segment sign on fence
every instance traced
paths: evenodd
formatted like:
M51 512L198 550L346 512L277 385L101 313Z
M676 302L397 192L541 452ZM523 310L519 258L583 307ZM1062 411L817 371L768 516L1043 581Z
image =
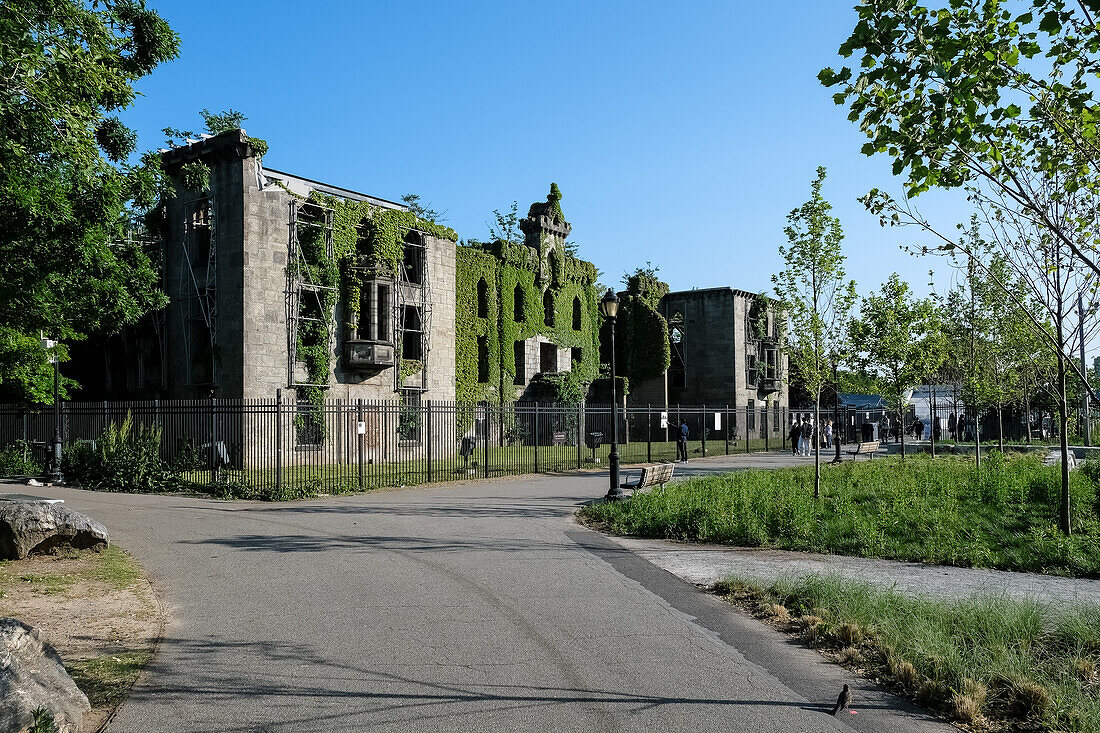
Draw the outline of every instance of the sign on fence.
M660 414L660 426L663 430L668 428L668 412L662 411Z
M714 428L716 431L721 429L722 422L721 417L721 412L714 412Z

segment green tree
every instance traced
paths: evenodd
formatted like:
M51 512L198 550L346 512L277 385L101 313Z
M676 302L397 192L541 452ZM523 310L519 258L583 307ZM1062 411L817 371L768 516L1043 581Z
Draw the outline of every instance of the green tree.
M842 57L857 56L859 68L825 69L818 76L824 85L839 88L833 99L850 110L849 116L871 139L862 147L866 155L885 154L894 159L894 175L906 174L905 190L909 198L935 187L968 187L976 200L1032 218L1080 262L1100 276L1096 243L1075 235L1082 222L1061 217L1051 209L1045 185L1035 185L1033 174L1046 181L1058 181L1062 191L1086 194L1094 200L1100 191L1100 151L1096 127L1100 112L1092 91L1100 71L1100 27L1095 23L1096 0L1031 0L950 0L947 4L929 8L916 0L866 0L856 7L859 20L850 37L839 47ZM891 218L899 214L899 205L883 192L871 191L864 203Z
M156 154L145 154L136 165L127 162L135 147L136 135L110 114L129 106L136 96L132 84L178 53L178 38L164 20L137 0L102 0L94 4L75 0L5 0L0 6L0 258L4 271L0 299L0 387L9 398L36 402L49 401L53 375L46 352L40 347L40 333L72 343L94 332L118 329L163 303L154 266L156 248L126 234L133 210L151 206L166 188ZM63 345L58 356L67 358Z
M826 176L825 167L819 167L811 189L811 199L789 213L784 231L789 244L778 248L786 267L772 279L787 325L784 349L814 401L814 425L820 431L820 405L822 392L833 376L838 358L847 351L845 335L850 312L856 300L855 282L846 278L842 248L843 232L839 220L830 214L832 207L820 193ZM815 468L814 497L820 497L820 440L814 440Z
M934 307L931 301L914 298L909 285L894 272L878 293L872 293L861 302L859 318L851 324L851 337L854 349L859 352L867 370L875 374L879 390L891 410L897 413L903 428L910 395L927 373L928 366L925 353L925 340L934 329ZM901 456L905 458L905 430L901 429Z

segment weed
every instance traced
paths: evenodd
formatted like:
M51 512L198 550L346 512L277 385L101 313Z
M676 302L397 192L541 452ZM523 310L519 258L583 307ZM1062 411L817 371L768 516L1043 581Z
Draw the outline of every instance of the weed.
M88 697L92 707L102 707L113 706L125 698L127 691L151 657L151 652L143 650L137 650L72 662L67 665L68 671L78 686Z
M850 665L854 665L862 663L864 661L864 657L861 651L856 646L846 646L841 651L838 657L841 664Z
M857 645L862 641L864 635L862 630L857 624L849 623L844 623L837 629L836 636L842 643L848 646Z

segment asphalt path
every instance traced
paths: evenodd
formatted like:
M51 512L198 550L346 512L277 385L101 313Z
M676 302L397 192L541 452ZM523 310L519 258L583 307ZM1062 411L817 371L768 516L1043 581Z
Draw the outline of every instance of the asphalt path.
M608 731L719 731L949 730L865 682L851 679L848 673L574 521L573 511L606 491L606 475L585 474L474 482L281 504L226 502L189 497L106 494L59 488L35 489L107 524L114 541L132 552L147 569L170 617L158 653L108 729L112 731ZM856 685L856 714L835 719L826 712L844 680ZM771 465L772 457L701 461L691 470L706 473L739 465Z

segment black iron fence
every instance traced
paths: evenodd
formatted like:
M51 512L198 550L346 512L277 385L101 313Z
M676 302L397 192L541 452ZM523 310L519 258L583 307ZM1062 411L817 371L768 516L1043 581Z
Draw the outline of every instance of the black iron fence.
M102 402L66 402L60 411L62 441L67 450L80 443L101 441L104 431L128 419L134 427L155 428L160 434L160 457L182 484L204 489L233 486L285 495L349 491L480 477L540 473L606 466L611 442L612 406L521 403L501 405L427 401L421 403L330 400L321 405L285 402L281 397L269 400L222 400ZM787 409L778 407L676 406L669 408L632 406L618 409L619 453L623 464L674 461L681 422L688 426L688 453L690 458L787 449L790 419ZM0 451L9 456L21 453L26 461L0 461L0 476L26 472L27 465L44 468L55 429L54 409L29 410L0 405Z

